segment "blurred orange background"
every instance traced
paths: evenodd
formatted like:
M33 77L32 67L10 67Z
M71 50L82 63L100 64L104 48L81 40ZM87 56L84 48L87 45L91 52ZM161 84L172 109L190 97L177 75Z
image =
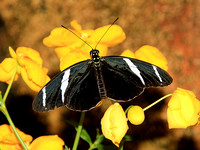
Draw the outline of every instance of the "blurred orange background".
M177 1L169 0L160 0L156 1L152 0L147 1L143 0L138 1L134 0L104 0L100 1L86 0L66 0L60 1L48 0L0 0L0 61L9 56L8 45L15 49L20 46L24 46L32 48L40 52L44 62L44 67L48 68L50 77L52 77L59 72L59 60L55 54L54 50L43 45L42 41L44 37L48 36L53 28L63 25L70 27L70 21L76 19L83 29L94 29L112 23L118 16L119 18L116 24L120 25L126 33L126 40L119 45L109 49L108 55L120 55L126 49L130 49L134 51L144 45L149 45L157 47L166 57L168 61L169 72L174 79L173 84L163 89L153 90L148 90L139 98L135 101L130 103L140 104L145 107L150 101L154 101L159 97L174 91L178 87L193 91L200 100L200 1L194 0L181 0ZM69 146L73 144L75 133L74 129L62 119L73 119L78 122L80 114L76 112L72 112L63 108L53 111L41 114L32 112L31 107L32 100L36 94L28 88L22 80L18 80L14 84L7 102L8 108L16 126L25 132L36 137L43 134L59 134ZM129 126L130 130L128 134L134 136L135 134L136 141L125 143L125 149L137 149L141 150L146 149L177 149L195 146L193 147L200 150L200 127L193 128L172 130L167 129L166 112L167 101L161 104L151 111L147 111L147 121L140 126ZM105 108L97 109L87 113L84 125L94 139L95 137L96 128L100 128L100 120L109 103L104 105ZM0 124L7 123L4 116L0 113ZM6 84L0 82L0 90L4 92L6 88ZM87 149L87 144L81 140L82 149ZM153 99L145 102L140 99L149 98Z

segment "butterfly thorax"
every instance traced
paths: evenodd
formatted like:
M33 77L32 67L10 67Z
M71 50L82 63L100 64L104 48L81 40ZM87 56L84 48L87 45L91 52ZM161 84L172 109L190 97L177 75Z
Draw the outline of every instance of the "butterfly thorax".
M100 60L99 51L97 50L92 50L90 51L91 59L92 60L95 70L96 78L99 91L99 92L101 99L104 99L106 95L105 86L102 75Z

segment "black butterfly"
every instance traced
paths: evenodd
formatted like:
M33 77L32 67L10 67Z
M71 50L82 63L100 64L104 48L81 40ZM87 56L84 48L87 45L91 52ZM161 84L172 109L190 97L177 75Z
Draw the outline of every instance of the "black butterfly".
M100 57L98 50L95 49L90 51L91 59L86 60L75 64L69 67L63 71L54 78L48 83L44 86L35 98L33 102L33 109L40 112L54 109L55 107L59 107L64 105L68 107L69 109L77 111L86 111L90 110L98 105L101 101L107 97L119 102L128 101L133 99L139 95L143 92L145 88L153 86L164 86L168 85L172 83L172 79L168 73L160 68L152 64L135 59L131 58L118 56L114 56Z

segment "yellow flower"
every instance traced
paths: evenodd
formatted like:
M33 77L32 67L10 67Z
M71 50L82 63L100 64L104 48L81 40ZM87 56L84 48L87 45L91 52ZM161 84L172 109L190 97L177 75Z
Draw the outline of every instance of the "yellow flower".
M71 30L90 45L90 47L72 33L69 31L63 28L57 28L53 29L50 35L43 40L44 45L48 46L49 47L54 47L57 55L60 59L62 61L68 61L63 58L65 57L69 58L69 57L65 55L70 55L74 50L76 51L80 51L79 56L77 54L77 57L88 59L90 58L89 52L91 51L91 47L95 48L96 44L98 43L100 39L107 29L108 29L109 25L102 27L98 28L95 30L89 30L91 29L83 30L81 26L81 25L78 24L76 20L71 21L71 26L74 28ZM120 26L114 25L113 25L108 32L103 38L97 46L96 49L100 50L100 56L104 56L108 53L107 52L108 47L116 45L122 42L125 38L125 34L121 28ZM78 60L72 61L75 59L70 59L70 63L65 66L65 62L60 62L63 64L59 67L63 69L62 70L70 66L69 65L69 64L73 64L80 60ZM82 60L81 58L80 61Z
M155 47L147 45L143 46L136 51L135 54L135 58L143 61L148 62L157 66L161 68L166 71L168 70L167 63L167 61L164 55Z
M47 75L48 70L45 68L43 68L37 64L36 64L33 62L29 60L26 60L26 64L25 66L21 68L21 75L23 79L30 88L35 91L39 91L49 80L50 82L50 78Z
M125 34L120 26L116 25L113 25L109 30L107 34L103 37L100 43L109 47L114 46L120 43L126 38ZM99 41L102 36L102 34L104 34L109 27L111 25L107 25L96 29L93 33L89 39L90 41L94 41L96 43Z
M122 139L125 135L128 129L127 120L123 109L119 103L114 103L116 104L111 105L106 111L102 119L101 120L101 126L103 134L106 138L112 141L113 143L114 144L119 147L119 144Z
M64 141L56 135L42 136L41 136L37 138L33 141L32 140L33 139L32 136L26 134L17 129L17 131L22 139L29 148L29 150L47 150L45 149L52 150L63 150ZM7 125L5 124L0 126L0 149L3 150L21 150L23 149L19 141L13 131L10 125ZM32 141L32 143L30 142Z
M12 77L14 72L16 69L17 65L17 61L15 59L11 58L6 58L1 62L0 67L0 76L1 74L0 79L0 81L3 82L9 83ZM16 74L14 80L17 80L18 78L18 74Z
M36 51L30 48L24 47L18 47L16 51L16 55L17 59L21 66L26 65L26 60L30 60L35 63L39 65L42 65L42 60L39 53ZM10 46L9 48L10 54L11 52L14 53L14 51Z
M177 89L172 96L168 104L168 108L167 113L169 128L185 128L189 126L192 126L198 123L199 116L200 110L200 102L196 97L192 91L184 90L186 89L177 88Z
M139 106L133 106L128 110L128 114L127 115L130 122L135 125L139 125L144 122L145 117L143 109Z
M21 150L23 149L19 141L16 137L11 127L12 126L10 126L6 124L0 126L0 149L3 150ZM28 145L32 140L32 136L26 134L22 132L18 129L17 130L17 131L24 142Z
M15 51L10 47L9 48L10 53L12 57L13 58L6 58L0 65L0 71L1 75L0 77L0 81L5 82L9 82L18 64L19 64L16 76L15 77L16 80L19 74L21 73L22 77L26 83L31 89L35 91L39 91L50 79L47 75L48 70L47 69L42 67L42 60L38 52L30 48L24 47L18 47L15 54Z
M29 149L30 150L63 150L63 145L65 144L63 140L59 137L56 135L50 135L46 136L41 136L37 138L30 144Z

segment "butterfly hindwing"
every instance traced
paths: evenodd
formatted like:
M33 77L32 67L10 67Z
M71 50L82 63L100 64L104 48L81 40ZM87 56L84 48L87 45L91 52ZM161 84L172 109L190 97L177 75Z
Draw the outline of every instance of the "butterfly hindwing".
M71 109L83 110L82 109L81 107L85 108L86 107L90 107L90 106L86 101L90 100L92 104L91 103L91 107L93 107L100 101L100 97L98 97L98 92L97 94L98 88L95 79L94 70L90 69L91 67L90 63L88 62L91 60L87 60L76 64L66 69L59 74L43 87L35 98L33 102L33 109L37 111L45 111L50 110L55 108L55 106L58 107L65 105L66 105ZM96 101L92 101L94 96L96 96ZM87 92L87 87L90 92ZM97 101L98 98L98 102Z
M106 91L107 91L107 97L109 97L118 101L123 101L130 100L139 95L143 92L144 88L152 86L164 86L169 85L172 81L172 79L167 72L154 65L135 59L125 57L109 56L107 57L102 57L102 62L101 60L102 68L102 74L104 79Z
M68 108L73 110L80 111L87 111L95 107L101 100L99 91L95 74L95 68L91 66L93 65L91 64L89 64L87 68L87 69L83 75L78 81L74 83L75 85L70 89L66 91L65 96L66 99L65 104Z
M105 85L107 96L107 97L111 98L115 100L129 100L140 94L143 90L143 89L142 85L138 85L140 84L140 80L138 84L138 78L135 74L131 75L131 73L126 71L123 65L125 65L120 63L120 66L116 64L116 63L109 60L110 61L102 61L102 73Z

